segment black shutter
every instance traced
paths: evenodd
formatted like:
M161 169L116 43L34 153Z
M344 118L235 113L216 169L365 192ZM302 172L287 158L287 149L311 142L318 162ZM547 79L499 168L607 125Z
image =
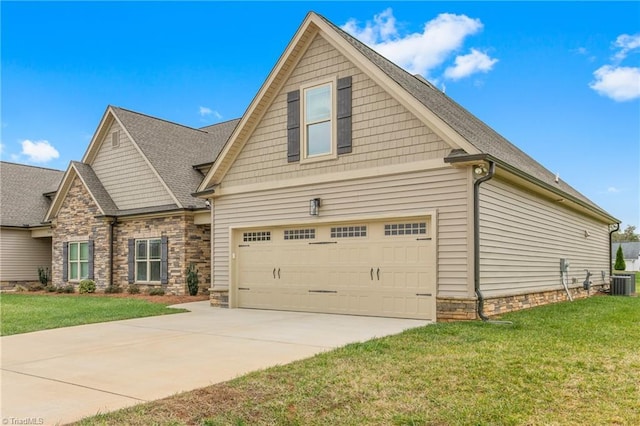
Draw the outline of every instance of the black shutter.
M135 269L135 239L129 239L128 242L128 283L130 284L134 283Z
M160 276L161 284L168 284L168 236L161 236L161 267Z
M94 280L94 240L90 239L88 241L88 279Z
M67 242L63 242L62 249L63 264L62 267L62 279L63 283L68 281L68 247L69 243Z
M300 161L300 91L298 90L287 93L287 128L288 158L288 162L296 162Z
M338 79L337 84L337 150L338 154L352 153L352 122L351 118L352 114L352 79L350 75L349 77Z

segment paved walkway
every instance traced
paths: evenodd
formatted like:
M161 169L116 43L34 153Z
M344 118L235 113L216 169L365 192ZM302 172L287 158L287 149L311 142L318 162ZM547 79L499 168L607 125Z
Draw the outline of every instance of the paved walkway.
M211 308L208 301L176 305L192 312L72 327L0 337L1 381L0 416L3 425L20 424L62 424L101 412L105 412L225 381L252 371L290 362L350 343L397 333L409 328L425 325L427 321L273 311Z

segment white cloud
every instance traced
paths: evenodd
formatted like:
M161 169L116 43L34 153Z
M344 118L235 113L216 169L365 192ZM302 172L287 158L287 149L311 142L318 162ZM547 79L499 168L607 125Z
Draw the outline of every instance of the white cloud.
M463 15L444 13L424 24L423 31L400 36L392 10L389 8L374 17L373 22L367 21L363 28L359 27L356 20L351 19L341 28L403 68L412 73L426 76L436 68L442 65L458 50L462 47L466 38L482 30L483 25L479 19L473 19ZM484 54L488 62L495 61ZM481 68L476 68L473 72L481 71Z
M45 163L51 160L59 157L59 153L48 141L42 140L33 142L29 140L24 140L22 143L22 150L21 154L27 156L29 161L37 163Z
M488 55L475 49L471 49L471 53L456 57L454 66L448 67L445 71L445 77L450 79L457 80L479 72L483 72L485 73L491 70L493 66L499 60L490 58Z
M619 189L615 187L609 187L608 189L607 187L607 192L610 193L617 193L621 192L620 189Z
M200 106L199 108L199 112L200 116L204 117L207 116L212 115L218 119L222 119L222 115L218 112L211 109L207 107Z
M626 58L629 52L640 48L640 33L633 35L623 34L617 37L616 41L614 42L614 46L620 50L614 55L614 60L620 61Z
M632 100L640 97L640 68L636 67L619 67L608 65L604 65L594 72L595 81L591 82L588 86L601 95L608 97L616 101L620 102Z

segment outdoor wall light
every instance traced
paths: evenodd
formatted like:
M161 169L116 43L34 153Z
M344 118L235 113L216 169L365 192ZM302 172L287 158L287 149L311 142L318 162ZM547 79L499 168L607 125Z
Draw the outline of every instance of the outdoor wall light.
M488 169L487 168L484 164L479 164L481 165L476 165L473 170L475 175L478 176L483 176L487 174L488 173Z
M319 209L321 205L321 203L320 198L314 198L309 201L309 214L312 216L318 216L319 214Z

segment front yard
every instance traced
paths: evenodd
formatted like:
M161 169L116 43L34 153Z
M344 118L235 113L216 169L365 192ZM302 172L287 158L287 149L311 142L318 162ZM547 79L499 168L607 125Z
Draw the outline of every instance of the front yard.
M187 311L183 309L168 308L164 302L172 299L160 295L156 303L129 295L122 297L102 295L52 295L46 294L40 295L27 293L23 294L16 294L2 293L0 297L0 332L2 336L70 326L150 316L177 313Z
M295 425L549 425L640 424L640 298L597 296L589 299L546 306L503 316L513 325L500 325L477 322L438 324L411 330L398 335L347 346L309 359L255 373L224 383L87 419L79 423L83 425L230 425L278 424ZM206 368L206 364L194 363L194 368Z

